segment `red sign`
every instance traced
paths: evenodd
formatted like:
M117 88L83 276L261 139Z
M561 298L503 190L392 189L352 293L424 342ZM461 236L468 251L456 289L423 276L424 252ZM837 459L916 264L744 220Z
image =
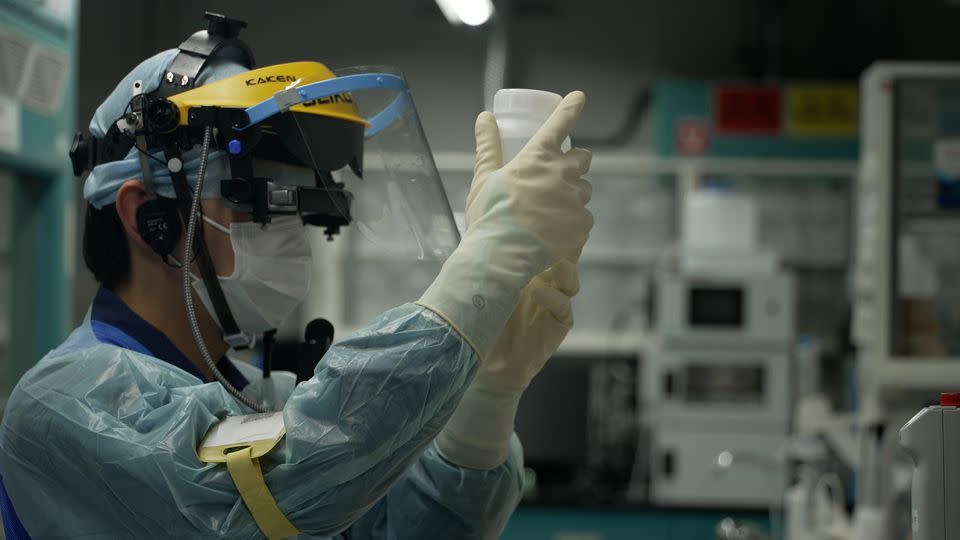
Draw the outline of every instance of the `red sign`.
M715 128L718 133L729 135L776 135L780 133L783 115L781 90L777 88L758 86L724 86L715 88L713 99L713 111Z
M680 155L689 156L701 156L707 154L710 144L708 130L706 123L702 120L696 119L687 119L679 122L677 126L676 133L675 147Z

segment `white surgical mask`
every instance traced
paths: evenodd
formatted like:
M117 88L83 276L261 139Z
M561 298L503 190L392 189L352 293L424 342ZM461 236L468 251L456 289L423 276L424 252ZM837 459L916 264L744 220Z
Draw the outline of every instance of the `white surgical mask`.
M311 249L299 218L295 216L275 218L265 227L255 222L234 222L228 228L203 215L203 220L218 230L229 235L234 253L234 271L230 277L218 277L220 285L237 325L242 331L257 334L276 328L292 313L305 298L310 282ZM193 286L207 310L219 324L203 280L195 276Z

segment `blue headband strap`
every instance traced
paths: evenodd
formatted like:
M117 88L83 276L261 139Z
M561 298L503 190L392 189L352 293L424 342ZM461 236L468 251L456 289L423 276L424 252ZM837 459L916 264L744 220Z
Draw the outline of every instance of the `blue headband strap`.
M371 73L339 77L292 88L278 92L271 97L246 109L246 113L249 121L246 125L238 129L242 131L294 106L306 102L338 94L361 90L388 89L400 90L399 95L380 112L367 119L370 124L365 133L366 138L372 137L388 126L406 110L410 103L407 93L407 87L402 77L385 73Z

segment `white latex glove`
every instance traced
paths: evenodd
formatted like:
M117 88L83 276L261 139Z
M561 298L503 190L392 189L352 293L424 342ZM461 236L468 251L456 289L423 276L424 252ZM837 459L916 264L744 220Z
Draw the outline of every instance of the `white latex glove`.
M535 277L521 293L520 302L492 348L487 359L478 372L475 383L505 390L518 394L522 393L559 347L574 323L571 302L579 290L579 280L574 260L564 259L546 271Z
M522 290L518 304L478 373L474 385L507 390L518 395L525 389L560 345L574 322L570 306L571 298L580 290L576 266L583 245L581 243L572 254L537 276ZM466 228L470 230L477 218L474 203L484 187L487 176L478 172L488 169L497 169L500 163L502 143L496 118L490 113L482 113L477 120L475 130L478 152L475 178L468 193L466 205ZM591 157L590 151L575 147L567 154L577 156L583 168L580 173L585 174L589 168Z
M522 393L559 346L573 325L571 299L578 292L579 284L574 260L565 259L536 277L522 292L520 302L454 413L435 440L436 448L445 459L460 466L478 469L493 469L507 459L517 409Z
M468 227L459 245L445 263L438 276L418 302L443 317L458 330L477 352L483 362L518 302L520 292L534 277L583 245L593 224L593 217L585 207L591 196L591 185L582 177L589 168L590 153L579 148L563 153L560 146L569 133L586 100L583 92L573 92L565 97L540 129L517 156L503 167L498 135L494 145L490 137L478 138L477 158L474 183L477 190L467 209ZM496 120L486 111L478 119L478 134Z
M461 466L480 469L491 469L501 464L507 458L517 409L522 393L557 349L573 325L571 298L580 290L576 264L583 245L569 256L535 277L521 292L520 301L479 370L458 407L435 441L438 451L449 461ZM477 149L499 149L501 145L499 131L493 115L483 114L476 120ZM472 205L483 186L484 175L477 175L467 198L467 230L473 225ZM493 159L492 167L497 164L498 153L478 151L478 171L488 165L481 162L481 156ZM589 152L575 148L574 153L588 156L586 162L589 168Z

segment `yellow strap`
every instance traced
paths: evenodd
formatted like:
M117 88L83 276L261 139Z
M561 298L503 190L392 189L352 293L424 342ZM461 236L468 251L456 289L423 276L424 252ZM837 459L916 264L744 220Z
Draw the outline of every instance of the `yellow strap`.
M277 540L297 535L299 531L286 517L279 509L263 478L258 459L252 458L250 446L243 449L228 453L226 461L229 472L246 506L263 534L270 540Z

